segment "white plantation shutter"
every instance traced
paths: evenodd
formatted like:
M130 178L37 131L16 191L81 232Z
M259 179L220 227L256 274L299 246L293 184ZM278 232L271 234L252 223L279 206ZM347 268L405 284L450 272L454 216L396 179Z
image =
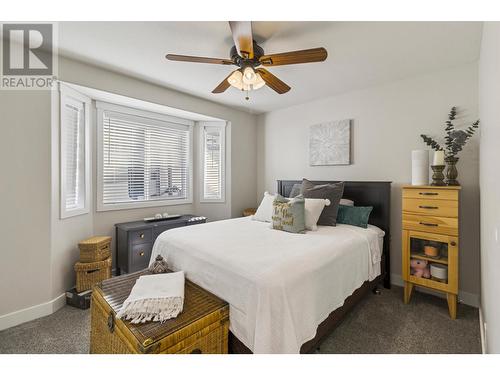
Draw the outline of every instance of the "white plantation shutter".
M216 125L204 125L203 122L201 126L202 160L202 201L224 201L224 197L225 149L225 123Z
M139 114L124 113L130 111L102 108L100 112L101 152L101 176L100 197L101 209L113 209L124 208L128 206L157 205L187 202L190 198L191 167L190 126L160 119L148 117L148 112L143 112Z
M61 175L60 179L61 193L60 206L61 204L61 218L69 217L89 212L88 206L89 176L89 141L88 112L90 104L90 99L69 88L61 86L60 115L60 131Z

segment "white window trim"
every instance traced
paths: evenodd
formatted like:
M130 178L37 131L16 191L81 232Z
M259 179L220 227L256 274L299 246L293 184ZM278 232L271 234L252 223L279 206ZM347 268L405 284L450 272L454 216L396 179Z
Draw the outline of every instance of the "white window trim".
M97 117L97 188L96 207L97 211L109 211L130 209L188 204L193 204L193 131L194 121L179 118L171 116L118 105L111 103L96 101ZM166 121L172 124L176 124L185 126L188 125L189 133L189 157L188 176L189 186L188 195L186 199L165 200L160 200L111 204L103 204L103 138L102 134L103 130L103 116L105 110L109 110L161 121Z
M199 203L225 203L226 183L226 131L227 121L221 122L199 122L199 171ZM205 150L204 133L204 128L217 128L221 129L222 136L221 139L221 152L222 156L221 165L221 199L209 199L204 197L204 176L205 172L204 163Z
M60 83L59 86L60 97L59 106L59 143L60 163L59 167L60 173L60 218L63 219L80 215L86 214L90 212L90 189L91 183L90 179L91 173L90 138L90 117L91 99L69 87ZM84 205L82 208L66 210L65 172L66 159L62 142L65 138L65 130L63 124L65 102L70 98L82 102L84 106L84 120L85 118L84 129L85 137L84 141L85 145L84 154L85 165L84 178Z

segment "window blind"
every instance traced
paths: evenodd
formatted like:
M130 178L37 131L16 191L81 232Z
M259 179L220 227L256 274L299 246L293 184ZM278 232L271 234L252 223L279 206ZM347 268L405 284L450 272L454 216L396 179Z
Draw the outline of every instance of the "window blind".
M83 208L85 204L85 112L84 103L76 101L71 98L65 98L62 105L62 130L61 134L62 142L63 164L62 166L63 170L62 181L64 193L62 202L66 211L69 211Z
M223 135L224 128L220 127L205 126L203 129L203 153L204 157L203 162L203 199L210 200L219 200L223 199Z
M188 126L136 115L109 110L102 111L102 203L106 205L139 202L188 199L190 186L190 135Z

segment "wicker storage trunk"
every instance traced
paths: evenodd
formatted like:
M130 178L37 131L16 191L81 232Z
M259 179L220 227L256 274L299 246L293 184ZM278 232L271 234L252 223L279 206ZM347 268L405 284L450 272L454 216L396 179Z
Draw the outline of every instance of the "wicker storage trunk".
M90 290L94 287L93 286L102 281L111 278L111 273L112 261L111 257L101 261L89 263L83 263L79 262L75 263L74 268L76 275L76 289L78 293L83 291Z
M79 242L80 258L80 262L84 263L101 261L106 259L111 256L111 237L107 236L96 236L83 241Z
M203 353L218 354L226 354L228 349L229 307L227 303L193 283L187 280L185 284L185 297L183 311L177 318L171 319L163 323L155 322L149 322L141 324L132 324L128 321L124 321L115 317L116 313L128 296L137 278L141 275L151 274L145 270L104 281L95 287L92 294L91 309L91 329L90 352L104 354L199 354Z

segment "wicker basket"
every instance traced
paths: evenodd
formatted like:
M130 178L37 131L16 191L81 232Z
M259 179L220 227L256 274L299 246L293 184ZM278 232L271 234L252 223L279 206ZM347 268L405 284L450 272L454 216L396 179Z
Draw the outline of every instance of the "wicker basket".
M105 260L111 256L111 237L107 236L97 236L84 240L79 243L80 257L80 262L85 263L95 262Z
M90 353L101 354L126 354L130 353L143 354L223 354L228 352L229 305L215 296L187 279L185 283L185 295L183 311L175 318L163 322L148 322L140 324L136 324L116 318L116 313L121 307L124 301L128 296L138 277L151 274L146 270L117 277L103 282L95 287L92 294L91 317Z
M94 287L93 286L102 281L111 278L111 271L112 261L111 257L110 257L102 261L87 263L78 262L74 265L74 269L76 273L76 289L78 293L83 291L90 290Z

